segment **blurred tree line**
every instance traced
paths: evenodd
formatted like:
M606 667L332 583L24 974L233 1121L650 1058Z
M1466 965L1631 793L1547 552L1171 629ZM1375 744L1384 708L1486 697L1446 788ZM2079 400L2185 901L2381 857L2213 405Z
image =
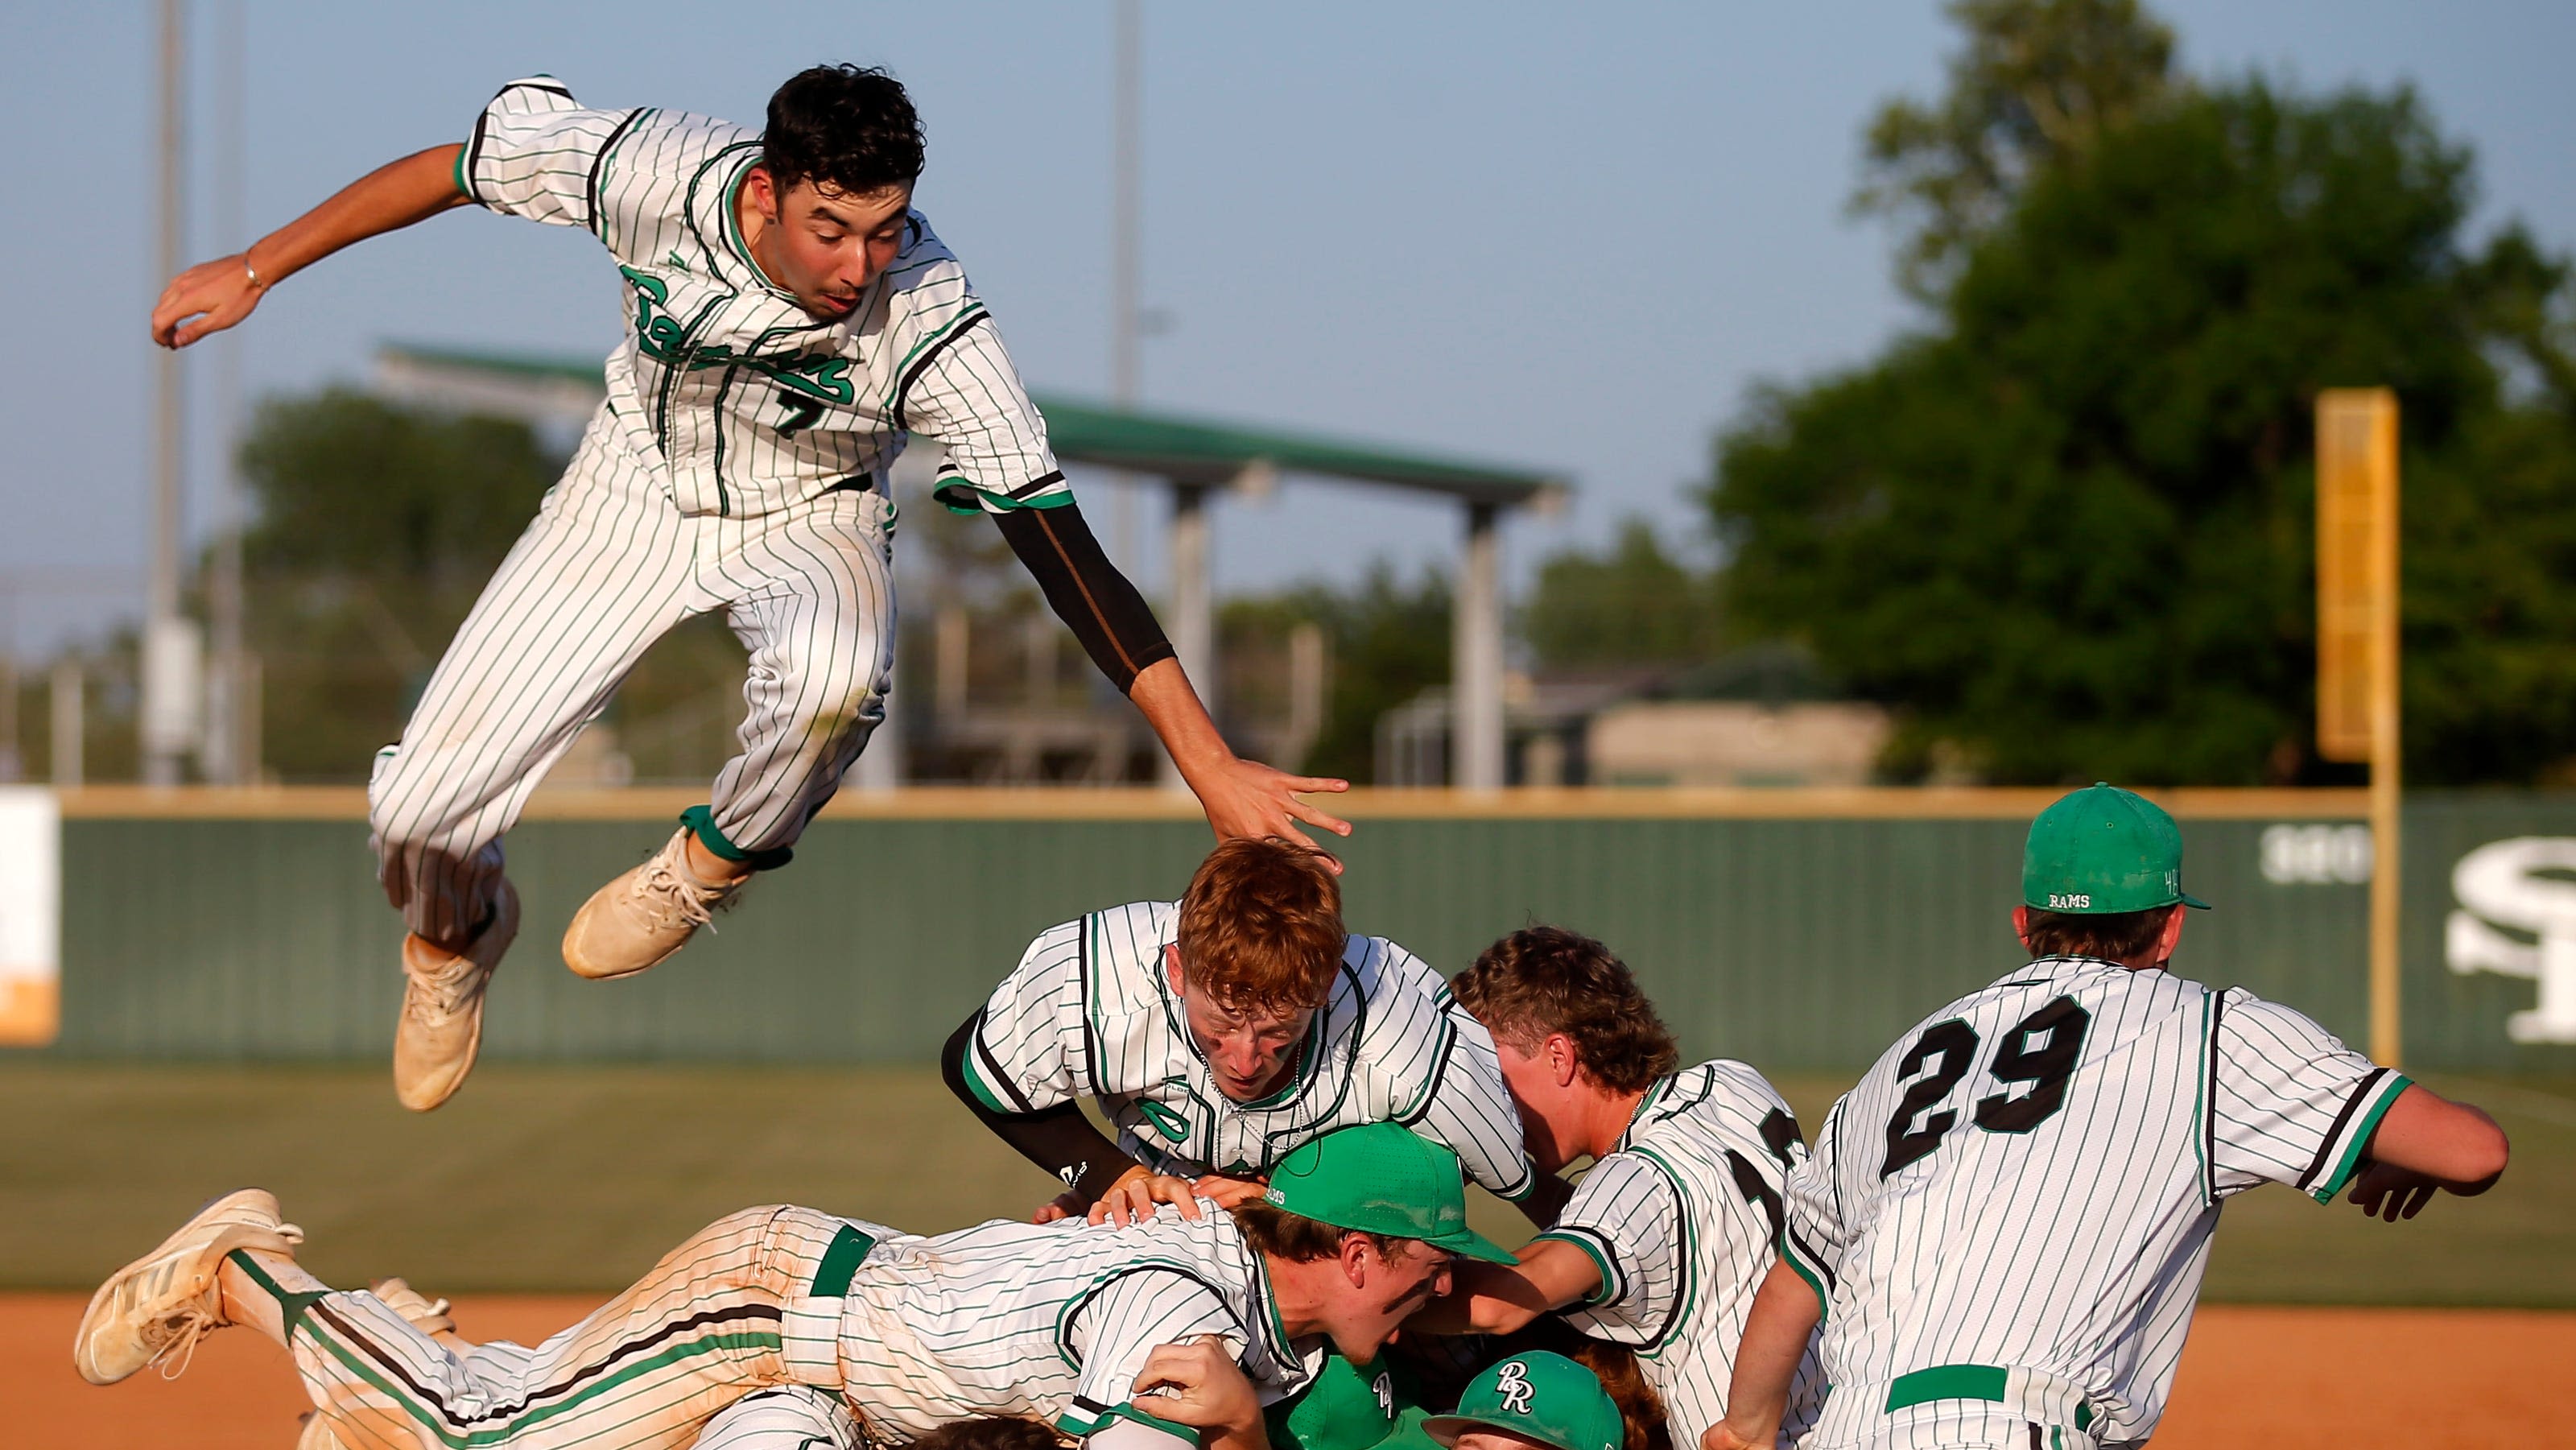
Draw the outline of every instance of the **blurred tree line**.
M1890 104L1868 132L1868 176L1855 205L1899 224L1899 275L1928 311L1924 327L1857 369L1763 392L1720 439L1707 504L1729 561L1722 598L1746 627L1798 638L1858 690L1899 710L1893 773L1917 772L1946 743L1994 781L2318 782L2352 778L2313 759L2313 396L2325 386L2389 384L2402 402L2406 747L2410 779L2424 784L2565 779L2576 745L2576 451L2576 359L2569 351L2567 266L2511 223L2479 241L2464 234L2476 192L2469 148L2444 137L2409 90L2303 95L2255 75L2199 82L2172 72L2172 33L2128 0L1960 0L1950 8L1967 39L1938 102Z
M1961 41L1940 97L1891 101L1867 128L1855 211L1893 224L1895 276L1922 308L1919 326L1858 367L1760 389L1716 440L1694 536L1668 540L1643 521L1543 561L1514 622L1521 664L1552 671L1791 654L1897 716L1886 775L1916 779L1942 758L1995 782L2320 783L2353 778L2313 759L2312 398L2324 386L2391 384L2403 404L2408 770L2421 783L2576 781L2576 593L2558 585L2576 574L2576 366L2568 266L2513 223L2472 238L2473 161L2406 89L2304 94L2256 75L2194 79L2173 69L2173 32L2131 0L1953 0ZM253 643L267 661L267 759L285 779L358 779L561 464L523 425L410 411L335 391L265 407L243 455L260 511L248 547ZM1330 658L1327 718L1302 768L1368 780L1378 716L1448 678L1448 581L1379 567L1348 588L1316 584L1225 605L1222 651L1252 659L1300 621L1323 626ZM743 657L718 620L700 620L655 647L611 710L639 777L699 776L728 750ZM988 612L1039 607L991 534L906 520L907 538Z

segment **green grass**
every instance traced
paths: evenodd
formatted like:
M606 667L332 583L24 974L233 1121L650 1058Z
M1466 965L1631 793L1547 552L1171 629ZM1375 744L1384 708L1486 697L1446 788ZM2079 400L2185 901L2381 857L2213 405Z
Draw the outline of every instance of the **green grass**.
M204 1198L246 1183L272 1188L311 1236L303 1259L332 1283L400 1273L436 1292L605 1289L627 1283L684 1234L725 1212L759 1202L790 1201L925 1232L1028 1211L1052 1192L1052 1181L993 1141L926 1070L485 1066L455 1102L425 1117L398 1109L382 1068L158 1067L42 1062L0 1059L0 1288L84 1289L162 1236ZM2479 1201L2438 1200L2414 1223L2389 1227L2267 1187L2228 1205L2210 1270L2209 1297L2248 1301L2576 1306L2576 1082L2494 1084L2435 1076L2429 1086L2488 1105L2515 1139L2515 1166L2499 1189ZM1842 1082L1790 1077L1781 1086L1811 1131ZM1478 1226L1512 1243L1528 1233L1509 1209L1488 1199L1475 1206Z

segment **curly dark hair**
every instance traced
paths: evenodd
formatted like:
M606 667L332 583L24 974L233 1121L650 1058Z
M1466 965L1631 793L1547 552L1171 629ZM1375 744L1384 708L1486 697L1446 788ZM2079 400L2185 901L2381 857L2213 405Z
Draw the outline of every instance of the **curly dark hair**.
M2177 904L2134 912L2089 914L2052 912L2036 908L2028 908L2025 945L2032 958L2071 956L2124 961L2144 956L2156 947L2170 915L2185 908Z
M1046 1425L1032 1419L1010 1416L990 1416L948 1422L910 1443L914 1450L1063 1450L1064 1440Z
M781 192L804 180L853 195L913 184L924 166L924 141L919 118L902 84L882 69L840 64L814 66L790 78L769 98L762 163Z
M1452 979L1456 998L1498 1039L1527 1054L1549 1035L1562 1033L1572 1041L1586 1077L1611 1092L1639 1092L1679 1065L1679 1050L1673 1035L1639 988L1629 968L1601 942L1563 928L1541 925L1522 929L1492 944L1469 969Z

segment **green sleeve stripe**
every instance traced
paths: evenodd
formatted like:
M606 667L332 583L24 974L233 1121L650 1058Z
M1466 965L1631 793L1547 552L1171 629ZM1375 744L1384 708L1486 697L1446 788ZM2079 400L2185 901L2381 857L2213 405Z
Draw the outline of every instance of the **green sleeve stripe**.
M1830 1315L1830 1296L1821 1272L1806 1262L1794 1247L1792 1239L1784 1226L1779 1247L1781 1257L1808 1285L1818 1299L1820 1323Z
M1019 1111L1003 1101L986 1082L977 1067L980 1043L971 1039L963 1056L964 1075L970 1089L981 1104L996 1114L1011 1115Z
M2389 1072L2376 1093L2376 1101L2368 1105L2351 1126L2346 1147L2334 1171L2312 1189L2311 1194L2319 1203L2329 1203L2340 1193L2357 1171L2365 1148L2379 1122L2398 1097L2414 1084L2401 1073Z
M470 148L460 144L452 170L452 178L457 191L468 198L479 201L469 183L466 172L466 160Z
M1029 509L1056 508L1074 501L1069 486L1061 486L1052 491L1022 499L983 488L960 476L953 476L941 481L933 490L933 498L950 512L970 516L981 512L1003 513Z
M1592 1293L1583 1297L1585 1307L1601 1307L1616 1301L1624 1291L1624 1285L1618 1277L1611 1259L1589 1235L1566 1231L1551 1231L1537 1236L1536 1241L1553 1241L1567 1243L1584 1253L1595 1265L1600 1281Z

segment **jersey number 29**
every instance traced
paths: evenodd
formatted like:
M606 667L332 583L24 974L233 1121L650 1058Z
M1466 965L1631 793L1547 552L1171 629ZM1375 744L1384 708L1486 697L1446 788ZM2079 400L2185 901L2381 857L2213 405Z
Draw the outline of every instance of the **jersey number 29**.
M2070 996L2059 996L2027 1016L2006 1034L1988 1066L1989 1075L2008 1088L1978 1101L1972 1115L1977 1128L1994 1132L2025 1133L2057 1113L2065 1104L2069 1079L2089 1028L2090 1013ZM1946 1099L1970 1069L1981 1045L1978 1033L1963 1020L1951 1019L1927 1028L1900 1060L1900 1079L1932 1069L1908 1087L1886 1129L1887 1153L1879 1176L1884 1178L1935 1152L1958 1118L1951 1110L1925 1113ZM2015 1096L2008 1087L2028 1083L2027 1091Z

